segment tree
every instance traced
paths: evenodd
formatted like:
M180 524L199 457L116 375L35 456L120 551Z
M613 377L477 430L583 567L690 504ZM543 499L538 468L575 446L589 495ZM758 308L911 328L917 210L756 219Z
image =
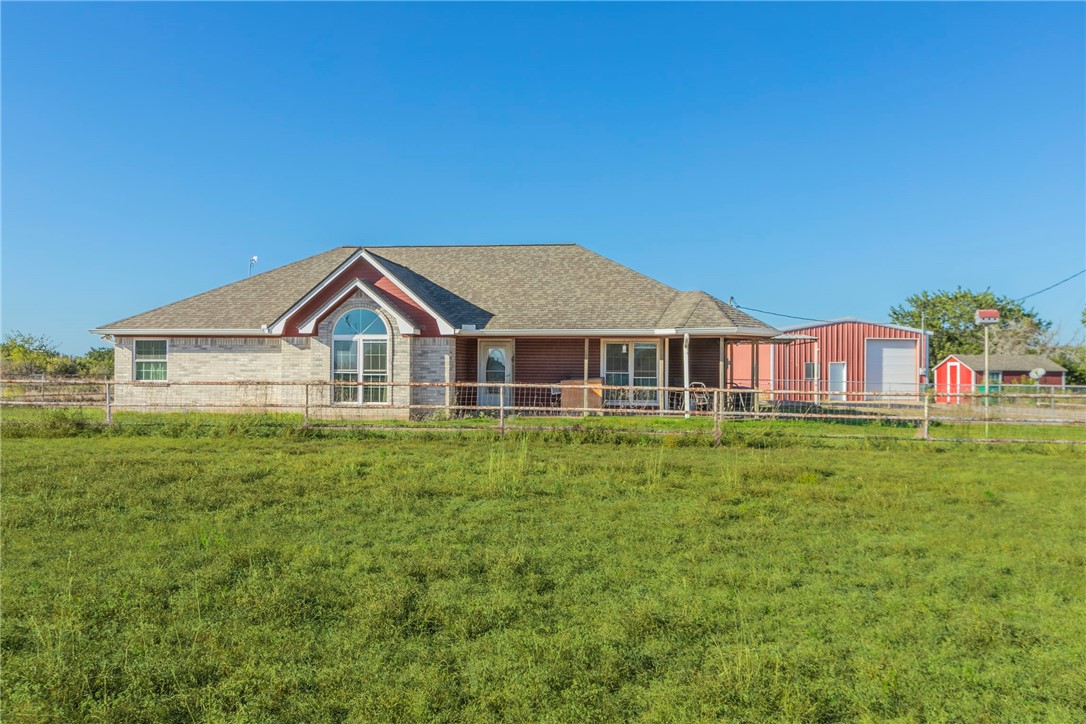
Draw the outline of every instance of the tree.
M68 376L79 375L99 377L113 375L113 347L92 347L85 355L77 357L62 354L51 339L45 336L28 334L15 330L5 335L0 346L0 366L4 375L13 377L44 374L56 376Z
M99 347L93 347L85 354L76 360L79 374L90 376L112 376L114 369L114 349L108 345Z
M892 307L889 314L890 320L897 324L931 331L930 351L932 365L936 364L950 354L979 354L984 350L984 334L982 326L975 323L974 317L976 309L999 309L1001 317L1000 323L994 326L991 342L992 348L1006 352L1041 352L1050 342L1051 322L1042 319L1035 310L1025 308L1018 302L1010 298L997 296L988 290L979 293L959 287L953 291L924 292L908 297L902 305Z
M52 340L48 337L26 334L16 329L5 335L0 346L0 362L3 366L5 374L17 375L42 374L48 370L50 362L61 356Z

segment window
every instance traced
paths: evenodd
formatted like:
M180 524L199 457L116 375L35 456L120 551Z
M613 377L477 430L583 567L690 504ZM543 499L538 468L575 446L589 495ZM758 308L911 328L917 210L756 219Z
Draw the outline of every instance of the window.
M160 340L135 340L134 358L135 362L134 377L136 381L167 381L167 342L164 338Z
M625 342L609 342L604 345L603 364L604 384L610 386L632 387L628 390L605 390L604 399L613 403L650 404L658 402L657 387L659 383L657 366L658 346L656 342Z
M818 363L810 362L804 363L804 377L805 381L818 381Z
M333 382L372 383L388 382L388 334L386 325L376 313L367 309L355 309L344 314L337 322L333 330ZM339 403L388 403L388 387L381 385L358 386L353 384L334 387L333 401Z

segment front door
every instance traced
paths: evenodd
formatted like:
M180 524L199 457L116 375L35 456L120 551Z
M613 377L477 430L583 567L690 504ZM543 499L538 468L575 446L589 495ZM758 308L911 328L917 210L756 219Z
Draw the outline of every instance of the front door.
M841 401L845 400L845 393L847 390L847 362L830 362L828 366L830 400L837 401Z
M480 344L478 379L479 383L497 383L479 386L478 402L479 406L510 406L512 402L512 388L497 386L503 383L511 383L513 378L512 359L512 342L484 342Z

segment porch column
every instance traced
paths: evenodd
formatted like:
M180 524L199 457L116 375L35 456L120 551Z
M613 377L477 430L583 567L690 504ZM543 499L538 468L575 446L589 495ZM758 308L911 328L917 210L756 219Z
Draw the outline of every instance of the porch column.
M667 375L666 352L668 345L668 341L665 336L659 344L657 356L657 394L658 409L663 410L667 409L667 393L665 389L668 385ZM659 352L661 346L663 353Z
M750 346L751 352L750 369L751 389L756 389L757 385L756 383L757 359L757 346L754 341L750 341Z
M582 416L587 417L588 401L589 360L590 348L590 341L587 336L584 341L583 372Z
M666 337L663 338L664 358L664 388L670 388L670 339ZM664 405L664 409L670 409L670 390L664 393L665 400Z
M684 388L683 399L683 404L686 417L689 417L690 409L690 394L689 390L690 384L689 353L690 337L687 333L683 335L683 384Z
M757 390L760 386L760 342L752 342L752 388Z
M718 388L725 388L726 377L725 376L726 372L725 337L719 337L719 361L718 365L719 369L718 373L719 377Z

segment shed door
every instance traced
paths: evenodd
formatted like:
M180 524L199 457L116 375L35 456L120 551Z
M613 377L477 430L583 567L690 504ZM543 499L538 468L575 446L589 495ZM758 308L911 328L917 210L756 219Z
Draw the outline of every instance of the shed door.
M906 339L896 340L867 340L866 345L865 370L866 390L876 392L918 392L917 340Z

